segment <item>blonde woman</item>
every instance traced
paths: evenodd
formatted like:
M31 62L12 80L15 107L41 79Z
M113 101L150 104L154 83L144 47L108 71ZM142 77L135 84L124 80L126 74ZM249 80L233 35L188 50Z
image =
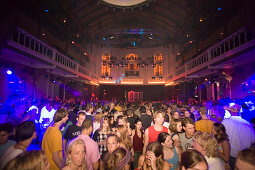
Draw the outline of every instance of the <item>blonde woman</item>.
M101 123L100 127L95 133L93 136L93 139L97 142L99 146L99 150L101 157L101 159L103 155L107 152L106 141L105 141L107 137L110 132L109 121L107 117L103 117L105 118L101 119Z
M44 151L41 150L37 151L35 150L31 150L33 151L25 152L23 153L18 156L9 162L7 164L4 168L6 170L22 170L26 169L33 170L49 170L49 164L45 155Z
M67 155L65 163L65 166L61 169L64 170L86 170L86 150L85 145L82 139L75 139L71 141L70 141L69 145L68 143Z

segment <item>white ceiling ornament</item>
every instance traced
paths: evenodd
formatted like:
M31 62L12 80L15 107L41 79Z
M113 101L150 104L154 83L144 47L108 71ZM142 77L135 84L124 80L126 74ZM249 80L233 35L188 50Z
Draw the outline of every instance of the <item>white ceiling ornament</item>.
M102 2L105 2L107 4L120 7L129 7L134 6L148 2L148 0L102 0Z

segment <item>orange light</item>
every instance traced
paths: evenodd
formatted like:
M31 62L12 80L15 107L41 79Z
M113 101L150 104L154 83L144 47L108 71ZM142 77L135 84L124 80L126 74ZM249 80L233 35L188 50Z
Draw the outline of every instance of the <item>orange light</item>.
M203 19L201 17L199 21L202 22L203 22Z
M143 82L121 82L121 84L143 84Z
M159 81L157 82L148 82L148 84L165 84L165 81Z
M99 81L100 84L115 84L117 82L113 81Z
M89 82L94 85L99 86L99 84L95 82L91 81Z
M169 86L173 84L175 82L171 82L167 84L165 84L165 86Z
M62 21L65 23L68 21L65 19Z

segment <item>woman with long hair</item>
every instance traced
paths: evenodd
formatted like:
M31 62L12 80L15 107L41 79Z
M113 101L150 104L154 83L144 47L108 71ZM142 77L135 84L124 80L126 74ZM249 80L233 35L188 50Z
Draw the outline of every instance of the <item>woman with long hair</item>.
M73 139L73 140L69 142L67 150L67 156L66 158L65 165L62 170L86 170L86 150L85 145L82 139Z
M122 147L128 149L130 152L132 149L132 142L131 138L128 133L127 127L124 125L117 125L115 129L115 134L119 137L120 141L120 147Z
M164 160L163 147L158 141L157 141L149 144L146 149L145 154L144 154L139 157L138 164L138 168L135 170L169 170L170 168L170 166L168 162Z
M9 162L8 162L4 168L6 170L23 170L27 169L32 170L49 170L49 164L45 155L44 151L40 150L39 151L35 150L33 150L31 151L22 153L15 158Z
M181 150L181 145L179 137L179 133L183 132L182 131L182 123L181 119L175 119L176 120L172 120L170 123L169 130L171 131L171 135L173 142L174 146L179 147Z
M96 130L100 128L101 122L101 118L102 120L103 114L100 112L96 112L96 113L93 117L93 134L94 134Z
M158 135L158 141L163 147L164 159L169 162L170 166L171 166L170 170L174 170L178 168L178 165L180 161L181 157L181 153L182 151L177 147L173 146L173 142L171 138L171 135L165 132L163 132Z
M116 148L111 154L107 155L106 159L104 161L104 168L108 170L130 170L130 165L132 157L132 154L127 149L121 148Z
M105 117L101 119L100 127L95 133L93 136L93 139L97 142L99 146L99 150L101 157L107 152L106 141L105 141L107 137L110 132L109 121L107 117Z
M199 152L195 150L188 150L184 152L183 152L181 156L180 170L187 170L191 169L200 170L206 170L208 169L208 165L206 160L203 155Z
M138 162L138 160L140 156L142 153L143 149L143 145L144 133L142 129L142 121L140 119L136 119L135 122L135 128L132 132L133 145L134 155L134 167L137 168Z
M223 124L219 123L214 123L212 129L212 133L216 139L219 145L219 156L225 163L225 169L229 169L230 167L229 168L230 151L231 149L230 144L228 138L228 134L227 136L226 130Z

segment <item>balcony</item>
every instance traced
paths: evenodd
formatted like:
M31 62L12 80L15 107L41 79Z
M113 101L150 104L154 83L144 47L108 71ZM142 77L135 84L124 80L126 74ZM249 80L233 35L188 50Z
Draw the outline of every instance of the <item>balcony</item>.
M50 72L57 75L65 77L80 77L94 82L98 82L98 76L91 72L81 65L69 58L65 55L33 36L26 32L18 27L12 35L11 39L7 43L7 47L2 50L8 55L3 56L9 56L7 59L6 57L3 59L10 61L25 65L34 68L41 68L46 69L46 71Z
M205 51L190 61L186 63L182 66L178 68L174 71L172 76L167 80L168 82L179 81L188 78L198 78L205 75L212 74L216 73L215 69L222 69L227 67L229 68L234 67L238 65L244 64L255 60L251 55L245 55L249 52L253 52L255 48L255 41L252 37L251 33L244 27L233 34L209 48Z

